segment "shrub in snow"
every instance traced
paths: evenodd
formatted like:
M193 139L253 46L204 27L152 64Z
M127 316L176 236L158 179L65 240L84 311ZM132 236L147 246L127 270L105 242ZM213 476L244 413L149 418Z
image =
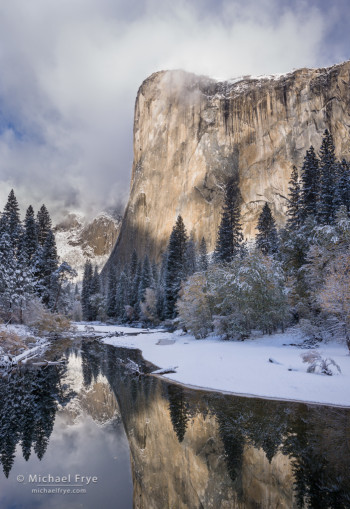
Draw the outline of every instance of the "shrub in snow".
M249 337L250 330L248 326L247 327L247 322L243 314L239 313L233 313L227 316L214 315L213 320L213 325L216 332L224 339L244 340Z
M303 362L309 364L307 371L309 373L316 373L323 374L331 376L342 372L339 366L333 359L327 358L322 358L318 351L308 351L302 355Z
M181 326L193 334L198 339L206 337L213 329L213 324L214 302L210 295L210 284L207 278L207 273L198 272L185 281L182 286L179 299L177 302L177 309Z
M153 325L157 325L159 322L157 315L157 297L154 289L150 288L146 288L144 296L144 301L140 302L141 318L144 321Z
M204 273L196 273L183 284L182 291L177 307L180 319L187 329L197 337L205 337L212 329L226 339L232 338L243 339L249 335L252 329L258 329L266 333L271 333L284 323L287 317L287 301L284 286L284 279L283 274L277 262L257 251L248 254L243 258L236 258L228 264L213 265Z
M5 329L0 331L0 342L1 350L5 353L15 355L22 349L26 349L27 348L24 341L27 338L19 336L16 332L10 329L5 328Z
M38 298L33 298L29 303L24 314L24 323L29 326L34 328L39 335L43 335L52 332L60 333L71 329L71 321L66 317L57 313L51 313Z
M330 264L323 286L318 295L318 300L323 310L332 314L338 319L336 325L337 332L341 331L350 352L350 254L348 250L338 255Z
M305 336L307 337L308 343L310 342L313 344L317 343L318 341L322 341L322 332L320 328L317 324L311 322L311 320L302 318L304 319L300 319L299 324L302 331Z

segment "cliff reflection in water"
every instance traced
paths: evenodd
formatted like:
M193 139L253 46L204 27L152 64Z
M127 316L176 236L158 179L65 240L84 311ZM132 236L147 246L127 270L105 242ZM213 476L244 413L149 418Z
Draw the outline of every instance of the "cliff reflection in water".
M141 364L143 358L136 352L108 347L102 367L117 397L130 447L133 476L135 508L257 508L281 508L304 507L336 509L350 507L350 419L350 413L347 409L237 397L187 389L150 376L133 377L126 374L121 359L129 357Z
M182 387L151 376L134 376L126 367L129 359L137 361L146 373L149 368L143 361L139 352L84 342L81 348L81 373L85 390L92 385L98 390L97 380L100 374L107 378L111 390L97 403L94 398L84 403L90 414L98 416L112 415L111 408L119 408L129 443L133 483L133 506L140 509L193 508L291 508L303 507L336 509L350 507L350 483L348 474L350 465L350 412L346 409L236 397L186 389ZM7 476L14 462L16 445L20 443L23 455L27 459L32 448L40 459L44 456L51 434L57 408L68 408L76 396L74 385L67 383L64 367L53 366L44 370L28 370L0 383L0 461ZM118 402L111 400L113 392ZM72 349L69 355L77 355Z

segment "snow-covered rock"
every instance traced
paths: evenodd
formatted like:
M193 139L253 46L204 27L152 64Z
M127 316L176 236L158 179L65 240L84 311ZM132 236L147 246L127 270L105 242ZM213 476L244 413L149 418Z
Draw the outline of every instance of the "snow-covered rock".
M87 221L81 214L75 213L69 213L55 228L55 233L58 253L60 260L68 262L78 273L78 281L82 279L84 265L87 258L91 260L92 264L97 265L100 270L107 260L112 250L118 236L121 224L121 216L117 215L113 216L105 211L96 216L93 220Z

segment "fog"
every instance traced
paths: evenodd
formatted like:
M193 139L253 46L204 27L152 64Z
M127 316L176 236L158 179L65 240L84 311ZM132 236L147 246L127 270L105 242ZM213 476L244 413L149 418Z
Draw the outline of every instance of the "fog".
M56 219L67 211L78 211L90 215L127 200L132 162L132 131L134 104L138 88L146 77L156 71L166 69L181 69L222 79L248 74L255 75L288 72L294 68L326 66L348 59L350 9L345 0L336 0L329 5L322 1L299 1L287 2L276 0L227 1L157 2L102 0L11 0L0 0L0 209L12 187L24 209L31 203L37 209L43 201Z

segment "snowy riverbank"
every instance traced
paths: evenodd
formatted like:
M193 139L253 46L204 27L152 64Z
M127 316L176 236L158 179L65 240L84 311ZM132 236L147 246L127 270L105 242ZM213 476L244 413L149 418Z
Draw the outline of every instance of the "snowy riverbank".
M303 340L298 330L292 330L284 334L276 334L269 336L261 336L242 342L225 341L215 338L197 340L187 334L152 331L134 336L108 337L103 341L107 344L123 347L141 349L144 358L161 368L176 367L176 373L165 375L170 379L190 386L245 395L347 406L350 406L350 357L345 345L334 343L321 345L317 350L323 357L332 358L341 367L341 374L330 376L319 374L307 373L307 364L303 363L301 356L306 350L298 346ZM112 326L94 325L96 332L139 333L140 329ZM268 359L276 361L272 363Z
M12 367L14 367L20 363L24 364L29 360L34 358L41 354L49 344L48 339L33 336L31 329L24 325L10 325L0 324L0 374L3 375L7 373Z

